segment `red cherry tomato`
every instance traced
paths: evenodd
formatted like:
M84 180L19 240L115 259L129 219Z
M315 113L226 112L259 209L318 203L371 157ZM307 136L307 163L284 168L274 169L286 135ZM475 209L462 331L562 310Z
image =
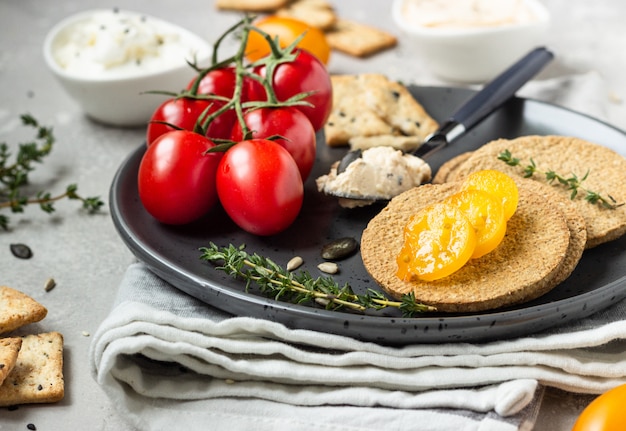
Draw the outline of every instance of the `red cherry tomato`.
M272 79L272 85L279 101L284 101L297 94L305 92L315 92L309 96L305 100L314 106L296 106L296 108L307 116L316 131L323 127L330 113L332 106L332 85L329 74L325 67L316 57L304 50L299 50L294 61L279 64L275 69ZM257 82L250 82L250 100L267 100L266 94L262 85ZM253 72L262 76L266 75L265 65L254 67Z
M208 72L200 81L197 88L197 94L202 95L207 95L212 94L224 97L228 99L232 98L235 92L236 84L236 69L233 67L226 67L215 69ZM240 98L241 102L245 102L249 100L247 92L251 78L245 76L241 79L243 83ZM187 86L187 90L192 90L194 84L197 78L193 78Z
M316 141L314 129L307 117L301 112L293 107L283 107L279 108L263 108L251 110L244 114L244 121L252 133L252 138L268 138L279 134L282 138L272 140L287 149L296 162L303 181L307 179L315 162L316 150ZM244 138L241 126L238 122L234 126L231 139L236 142L240 141Z
M626 422L626 412L624 408L626 401L626 385L620 385L606 392L595 399L584 409L573 426L572 431L620 431L624 430Z
M297 165L286 149L274 142L262 138L238 142L225 153L219 165L216 179L218 196L225 211L236 224L247 232L264 236L276 234L290 226L298 215L302 205L304 189Z
M168 99L159 106L153 114L148 125L146 135L146 142L149 147L159 136L176 129L160 122L164 122L185 130L193 131L201 114L208 108L208 113L213 113L223 106L223 102L219 101L192 98L188 97L182 97ZM233 126L236 121L236 115L234 110L228 110L216 118L211 123L207 129L206 136L214 138L228 139Z
M236 77L235 68L231 67L225 67L223 68L215 69L208 72L200 81L197 88L197 94L213 94L229 98L233 97L236 83ZM197 77L190 81L187 87L187 90L191 90L197 78Z
M140 200L147 211L158 220L167 224L184 224L194 221L207 213L217 203L216 172L223 153L205 153L209 149L214 147L214 143L202 135L188 131L180 130L166 133L153 142L147 149L141 161L138 173L138 187Z

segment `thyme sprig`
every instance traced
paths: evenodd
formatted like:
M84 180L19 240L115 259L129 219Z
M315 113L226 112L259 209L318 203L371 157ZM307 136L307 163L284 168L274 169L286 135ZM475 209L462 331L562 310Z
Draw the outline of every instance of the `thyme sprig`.
M543 171L538 168L534 160L530 157L528 165L523 166L519 158L514 157L508 149L502 152L498 155L498 159L505 162L507 165L515 167L520 166L523 168L524 178L531 178L535 173L544 175L549 184L557 182L567 188L570 192L570 199L574 200L582 190L585 194L584 199L591 204L598 204L603 207L609 209L615 209L625 204L619 203L610 195L604 196L599 193L583 187L583 182L587 179L590 172L589 170L581 177L573 173L568 178L552 170Z
M35 168L35 163L42 163L44 159L52 150L55 140L51 127L41 126L34 117L25 113L21 118L23 125L36 128L36 135L33 141L19 144L17 152L13 160L8 144L4 142L0 143L0 210L9 208L13 213L22 213L28 204L37 204L45 213L52 213L55 209L54 204L61 199L80 200L84 209L95 213L104 203L97 197L90 197L84 198L77 193L77 184L68 185L64 192L54 195L49 192L40 191L33 196L27 196L22 193L23 187L29 184L29 175ZM0 213L0 227L7 231L9 224L9 217Z
M221 248L211 242L209 246L200 248L202 259L217 264L216 269L223 271L231 276L241 278L246 281L246 292L254 282L259 288L261 293L276 300L283 300L298 304L314 302L330 310L347 309L358 312L362 312L368 309L378 310L390 307L399 309L404 317L410 317L420 313L436 311L435 307L417 303L413 295L404 295L401 301L390 300L384 294L368 288L367 294L355 294L349 284L340 285L331 277L313 277L306 271L290 272L280 266L270 259L256 254L250 254L245 251L245 244L238 247L231 245Z

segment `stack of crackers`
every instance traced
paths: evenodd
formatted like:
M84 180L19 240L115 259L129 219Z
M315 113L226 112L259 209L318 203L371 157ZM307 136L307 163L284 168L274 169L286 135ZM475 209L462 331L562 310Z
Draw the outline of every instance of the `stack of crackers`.
M438 124L412 95L408 89L400 83L389 79L382 74L368 73L353 75L331 75L333 90L333 107L324 129L326 144L333 147L349 145L351 149L359 149L363 150L376 146L389 146L404 151L410 151L419 147L429 135L438 129Z
M300 20L323 31L331 48L349 55L357 57L366 57L393 47L398 43L395 36L383 30L357 22L339 17L329 2L325 0L216 0L215 4L218 9L262 13L271 13Z
M17 290L4 286L0 286L0 406L13 406L21 404L44 403L51 403L63 399L64 395L63 360L63 336L57 332L52 332L22 336L6 336L6 334L28 324L40 321L47 315L47 309L29 296Z
M619 238L626 234L626 189L625 184L626 158L606 147L574 137L533 135L510 139L496 139L469 153L462 154L450 160L440 168L430 184L414 188L393 198L388 205L370 221L361 238L361 253L366 269L383 289L396 298L411 292L416 301L435 306L441 312L476 312L522 303L543 295L567 279L586 250ZM450 276L430 282L418 280L404 281L397 277L396 258L403 244L403 228L414 214L428 205L442 200L459 191L463 180L470 174L485 169L496 169L510 175L517 183L520 199L516 212L507 223L507 233L501 244L489 254L471 261ZM584 178L580 192L573 196L571 188L551 179L540 171ZM613 199L613 208L587 201L585 189ZM521 161L520 166L510 166L498 158L506 150ZM539 171L530 178L525 178L525 165L533 162Z

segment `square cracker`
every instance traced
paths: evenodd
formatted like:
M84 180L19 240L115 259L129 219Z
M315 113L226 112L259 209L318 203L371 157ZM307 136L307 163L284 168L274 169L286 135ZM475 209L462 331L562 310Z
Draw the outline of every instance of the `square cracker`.
M276 15L296 19L304 22L312 26L323 30L328 29L334 25L337 19L336 14L331 4L325 0L294 0L284 7L276 11Z
M47 315L47 309L29 296L19 291L6 286L0 286L0 334L8 332L28 324L40 321Z
M7 375L11 372L15 365L22 342L22 338L18 337L13 337L11 338L6 338L0 339L0 385L3 383Z
M269 12L286 6L289 2L289 0L216 0L215 5L218 9L257 12Z
M329 44L332 48L350 55L358 57L366 57L386 49L394 47L397 43L397 38L393 35L377 28L367 25L348 20L338 18L333 26L326 31L326 37Z
M63 359L63 336L57 332L48 332L50 333L34 334L23 337L21 347L14 367L0 387L0 406L7 406L36 403L50 403L60 401L64 396Z
M326 142L330 146L338 146L350 144L351 139L358 137L385 137L384 141L389 141L389 136L408 137L414 137L413 147L418 147L430 133L436 130L438 124L425 110L422 106L402 84L389 80L385 75L371 73L356 75L335 75L331 76L333 88L333 108L324 129Z

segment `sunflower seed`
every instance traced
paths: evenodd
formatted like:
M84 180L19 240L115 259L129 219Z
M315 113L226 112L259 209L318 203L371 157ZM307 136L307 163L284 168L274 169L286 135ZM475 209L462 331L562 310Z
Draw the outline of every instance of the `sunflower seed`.
M300 256L296 256L289 260L289 261L286 266L287 271L292 271L296 269L302 265L303 264L303 260Z
M56 285L56 283L54 279L52 278L48 278L45 283L44 286L45 291L48 292L52 290Z
M329 274L334 274L338 272L338 266L336 263L332 262L323 262L317 266L319 270Z

